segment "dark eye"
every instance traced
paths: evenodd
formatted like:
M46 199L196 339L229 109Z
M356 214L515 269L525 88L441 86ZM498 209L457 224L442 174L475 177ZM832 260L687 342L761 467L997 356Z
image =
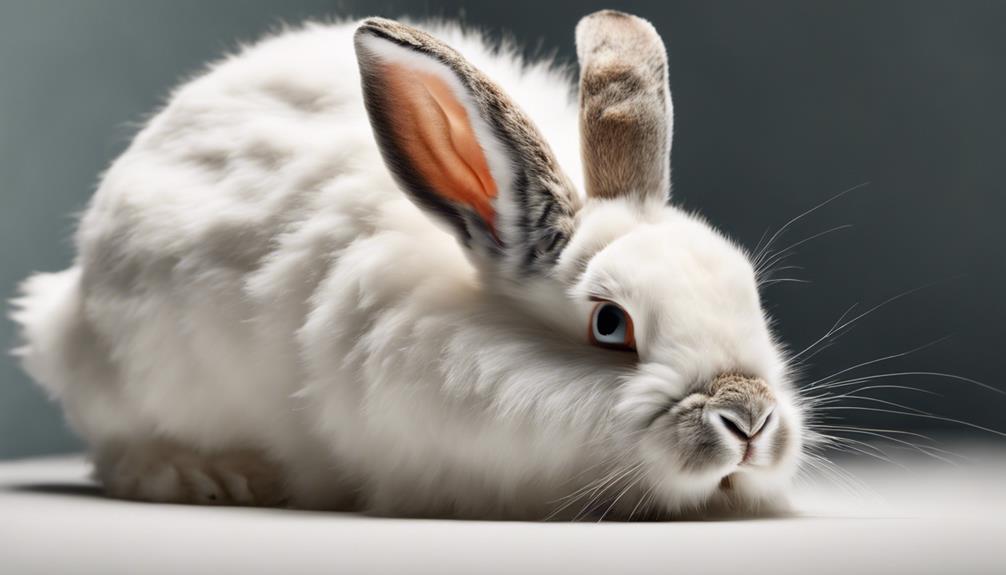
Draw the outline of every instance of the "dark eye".
M632 321L628 313L619 306L611 302L601 301L595 306L591 320L590 331L590 339L592 343L599 346L625 350L635 350L635 345Z

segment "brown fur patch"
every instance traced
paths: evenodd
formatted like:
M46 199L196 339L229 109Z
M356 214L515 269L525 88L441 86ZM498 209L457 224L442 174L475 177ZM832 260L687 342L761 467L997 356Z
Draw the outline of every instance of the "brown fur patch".
M772 409L775 403L775 396L765 381L760 378L751 377L734 373L720 375L710 383L710 406L730 409L745 419L748 429L753 429L761 418Z
M577 50L581 71L580 95L581 117L581 142L587 192L590 197L607 198L630 196L663 198L669 195L671 109L667 73L667 58L664 46L654 27L645 20L621 12L606 10L583 17L576 29Z
M720 394L743 397L760 398L774 400L772 392L764 380L757 378L735 373L727 373L719 376L712 381L710 385L710 393L713 395L720 395Z

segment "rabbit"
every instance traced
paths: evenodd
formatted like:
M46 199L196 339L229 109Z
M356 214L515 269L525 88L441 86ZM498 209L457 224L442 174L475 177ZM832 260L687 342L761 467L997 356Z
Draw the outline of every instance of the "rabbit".
M580 87L561 67L531 62L449 22L416 26L382 18L301 26L243 49L177 89L109 168L79 223L73 267L27 278L12 307L24 341L16 351L28 373L61 405L69 425L86 441L99 482L111 496L157 502L279 506L364 512L386 516L512 519L634 519L786 509L790 486L804 459L804 410L782 344L772 335L748 252L671 199L670 162L673 117L665 45L649 21L617 11L601 11L584 17L575 28Z

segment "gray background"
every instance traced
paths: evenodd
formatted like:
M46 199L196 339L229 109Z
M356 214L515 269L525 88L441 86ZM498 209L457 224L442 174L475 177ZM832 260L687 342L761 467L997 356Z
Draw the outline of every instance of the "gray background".
M949 334L948 340L906 358L862 369L864 374L894 371L937 371L963 375L1002 388L1006 277L1004 234L1006 163L1006 2L719 2L389 2L136 0L45 1L0 0L0 296L13 296L17 283L33 270L59 270L70 263L73 214L84 207L101 171L127 144L136 126L178 80L198 70L203 63L286 22L353 14L457 16L497 34L507 30L531 52L573 61L573 27L580 16L601 7L617 7L650 18L668 43L676 114L673 174L677 202L703 212L743 244L753 247L764 233L848 187L871 182L796 223L780 246L842 224L855 226L804 244L791 263L805 267L787 272L812 283L779 283L764 293L783 339L799 350L820 337L847 307L858 302L862 310L909 289L929 286L878 309L804 368L806 382L863 361L905 350ZM0 458L77 449L57 411L6 356L0 362ZM921 376L886 382L924 387L941 396L877 391L879 397L1002 430L1006 398L960 381ZM873 412L836 412L852 423L903 430L990 435L960 424ZM13 325L0 321L0 343L15 344Z

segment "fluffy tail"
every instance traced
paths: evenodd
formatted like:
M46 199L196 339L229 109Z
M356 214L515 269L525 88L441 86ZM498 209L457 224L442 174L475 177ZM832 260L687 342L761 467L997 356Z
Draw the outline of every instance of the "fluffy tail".
M80 268L75 266L61 272L36 274L24 281L20 287L20 296L12 301L11 318L20 326L22 344L12 352L20 358L24 368L54 398L62 397L69 383L80 348L88 344L85 340L87 330L83 313L80 291Z

